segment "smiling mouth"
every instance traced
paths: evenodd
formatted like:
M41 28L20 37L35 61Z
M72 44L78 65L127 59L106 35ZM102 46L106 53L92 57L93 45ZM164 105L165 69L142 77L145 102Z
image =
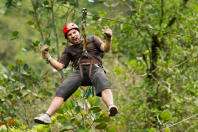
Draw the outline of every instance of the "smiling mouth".
M72 41L74 42L78 42L78 38L73 38Z

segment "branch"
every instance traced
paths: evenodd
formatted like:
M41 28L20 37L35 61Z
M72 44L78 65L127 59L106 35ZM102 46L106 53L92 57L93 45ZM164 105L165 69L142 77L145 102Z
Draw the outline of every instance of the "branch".
M72 11L73 12L74 9L75 11L75 6L74 8L70 8L66 7L68 9L66 13L65 14L66 18L65 19L66 23L69 17L69 13L70 15Z
M186 5L189 0L183 0L183 6L186 7Z
M163 22L164 12L164 0L161 0L161 11L160 24L160 28Z
M158 53L157 48L160 48L160 41L158 39L158 35L153 34L152 37L152 44L151 48L150 63L150 70L151 74L155 76L156 77L157 77L156 72L152 72L153 70L157 68L157 63Z
M167 26L166 27L166 28L170 27L175 23L176 19L175 15L169 22Z
M177 64L171 67L173 69L182 65L190 61L190 59L186 59L188 60L184 60L184 61Z
M146 65L146 68L147 70L150 69L147 61L146 55L143 53L142 56L144 61Z
M33 9L33 14L36 24L38 28L39 33L40 31L41 40L44 40L43 34L41 28L39 21L37 12L37 8L34 4L33 0L31 0L32 5Z
M58 36L55 23L54 10L53 11L54 4L54 0L50 0L51 4L51 9L52 17L52 21L54 25L54 29L56 40L57 56L58 59L59 57L59 43Z

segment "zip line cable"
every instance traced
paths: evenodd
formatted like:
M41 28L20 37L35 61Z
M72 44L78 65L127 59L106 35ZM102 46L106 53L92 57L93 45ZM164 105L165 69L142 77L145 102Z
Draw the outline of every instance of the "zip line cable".
M167 128L170 128L179 124L192 118L197 116L198 114L198 113L196 114L191 116L187 118L173 124L166 127L161 130L163 130Z
M134 23L134 24L126 22L125 22L118 20L113 19L105 17L98 16L96 15L92 15L87 13L87 16L95 17L100 19L100 18L108 21L112 21L117 22L123 24L125 24L138 27L144 30L146 30L150 29L156 31L160 31L166 34L170 33L168 34L174 34L178 36L186 36L190 37L190 35L184 35L172 32L169 32L163 31L159 29L155 29L151 27L145 26L141 26L137 24ZM77 9L73 9L78 13L82 13L83 12ZM65 6L66 8L71 9L71 8Z

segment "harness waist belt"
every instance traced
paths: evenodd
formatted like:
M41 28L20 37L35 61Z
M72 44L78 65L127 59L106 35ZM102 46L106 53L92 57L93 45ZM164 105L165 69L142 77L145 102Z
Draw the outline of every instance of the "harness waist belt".
M79 65L90 65L90 63L82 63Z

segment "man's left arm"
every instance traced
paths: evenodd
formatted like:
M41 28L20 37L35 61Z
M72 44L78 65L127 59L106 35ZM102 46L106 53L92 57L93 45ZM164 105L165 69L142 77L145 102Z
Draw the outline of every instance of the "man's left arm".
M107 26L102 29L102 33L104 34L105 43L102 43L100 47L101 50L105 52L108 52L110 50L111 46L112 34L112 30Z

